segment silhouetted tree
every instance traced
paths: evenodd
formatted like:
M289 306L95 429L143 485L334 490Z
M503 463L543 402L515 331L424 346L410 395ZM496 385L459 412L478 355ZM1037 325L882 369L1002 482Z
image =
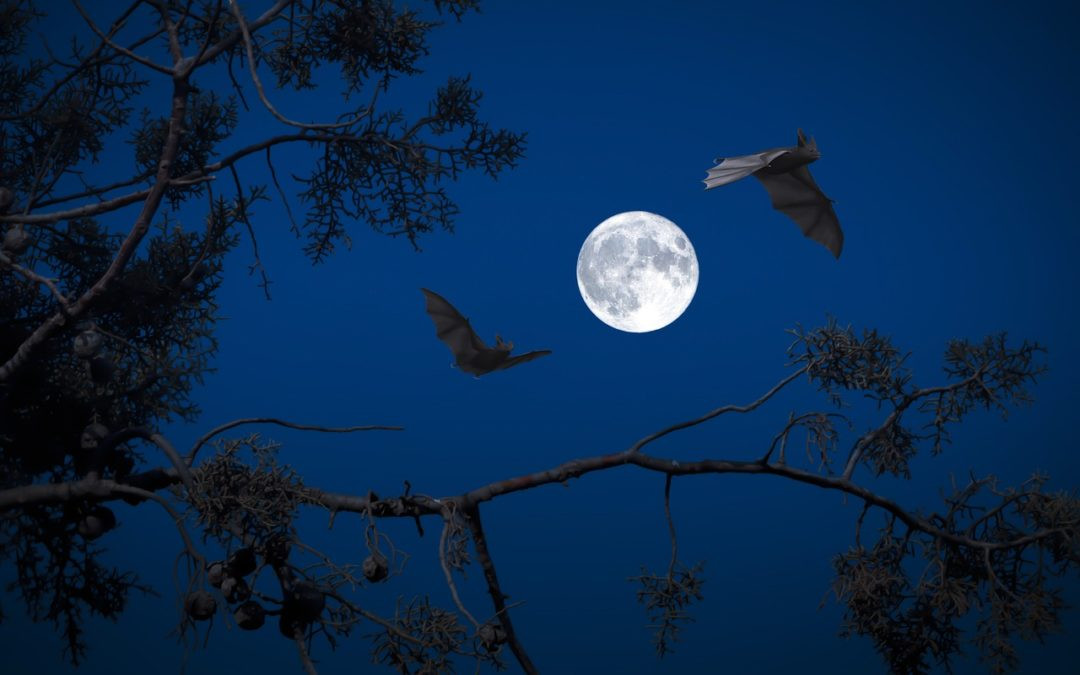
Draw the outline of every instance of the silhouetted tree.
M100 564L102 537L117 524L108 504L118 500L165 509L180 533L183 607L178 628L183 636L215 615L228 613L242 629L258 630L272 617L311 673L313 637L321 634L331 645L361 624L372 631L372 659L402 673L442 672L461 656L501 667L508 651L525 672L537 671L514 627L481 524L480 506L501 496L627 464L666 475L665 505L675 479L706 473L770 474L848 494L862 504L851 549L835 558L835 597L847 607L845 631L870 637L892 672L921 673L959 653L961 618L977 615L975 642L996 673L1016 667L1013 638L1039 638L1057 625L1062 599L1052 581L1080 561L1080 501L1070 494L1046 492L1044 475L1009 488L986 476L958 484L934 513L909 510L855 480L855 469L906 477L917 451L940 452L951 428L977 406L1001 410L1029 400L1025 387L1041 374L1040 347L995 336L980 343L952 342L945 351L945 382L919 388L888 338L835 325L793 332L789 376L748 406L729 405L645 437L621 453L585 458L439 499L405 490L398 496L332 494L309 484L275 459L275 446L252 434L227 439L226 431L263 423L322 432L352 432L393 427L322 428L268 418L237 420L209 431L182 455L158 430L171 419L198 419L189 393L209 368L223 256L247 236L260 274L253 217L268 188L243 182L247 163L265 158L276 194L289 208L272 163L273 148L296 143L318 150L308 174L295 167L306 212L291 224L315 263L349 240L346 223L360 222L417 246L421 234L451 227L456 208L442 186L468 168L495 175L522 157L524 134L491 128L477 116L480 95L465 78L450 78L418 120L378 105L396 77L414 74L435 21L386 1L279 0L257 16L246 16L236 0L136 0L107 25L75 1L92 38L69 43L69 53L29 57L28 35L40 15L29 2L8 0L0 5L0 398L0 553L18 573L14 586L36 620L54 622L73 664L85 657L84 615L119 616L132 590L149 591L132 572ZM756 461L659 459L645 452L652 441L725 414L751 412L797 381L809 381L836 407L852 392L877 401L882 420L841 451L842 407L794 413ZM398 550L379 524L386 519L439 520L438 554L455 606L441 609L423 598L400 602L393 616L380 616L359 605L351 588L389 581L399 570ZM673 551L668 569L635 577L661 656L670 650L691 605L703 598L703 567L679 562L673 517L667 509ZM334 561L307 544L293 522L302 507L363 514L368 555L359 563ZM362 101L326 124L291 121L272 105L276 90L315 88L317 67L336 63L345 99ZM282 132L221 155L247 106L261 105L280 123ZM493 608L476 615L459 599L454 578L475 559L482 569ZM123 133L134 159L131 175L110 184L94 183L85 169L121 154ZM134 103L157 83L168 84L159 109L134 115ZM432 0L433 12L459 19L476 4L473 0ZM176 212L205 199L204 223L193 231L180 226ZM806 469L788 454L789 439L805 435ZM131 218L120 232L98 222L108 214ZM872 510L886 516L875 533L863 529ZM207 543L226 552L222 560L207 559Z

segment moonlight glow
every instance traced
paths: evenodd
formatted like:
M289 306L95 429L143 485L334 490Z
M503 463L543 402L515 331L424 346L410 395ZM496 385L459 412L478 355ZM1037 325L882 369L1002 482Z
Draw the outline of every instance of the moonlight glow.
M627 332L647 332L663 328L678 318L689 305L696 291L699 273L695 250L684 232L670 220L650 212L634 211L617 214L605 220L590 233L580 251L577 264L577 282L583 299L592 313L609 326Z

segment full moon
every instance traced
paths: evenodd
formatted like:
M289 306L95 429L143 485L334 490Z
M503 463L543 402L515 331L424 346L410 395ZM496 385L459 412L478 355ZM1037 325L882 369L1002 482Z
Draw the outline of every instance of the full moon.
M640 333L658 330L675 321L691 303L697 288L699 269L695 251L687 236L675 223L659 215L643 211L618 213L600 223L587 237L579 253L577 264L577 281L582 298L592 313L607 325L622 331Z

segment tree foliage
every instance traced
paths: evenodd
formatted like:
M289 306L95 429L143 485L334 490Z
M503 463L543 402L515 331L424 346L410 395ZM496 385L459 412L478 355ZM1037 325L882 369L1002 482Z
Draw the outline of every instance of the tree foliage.
M954 341L944 351L942 383L921 388L888 337L835 324L793 332L789 375L751 404L724 406L645 437L621 453L588 457L438 499L404 488L399 496L337 494L322 490L276 460L276 446L255 433L232 437L226 432L257 423L344 434L392 427L321 428L270 418L238 420L210 430L182 455L158 430L173 419L198 420L191 393L211 367L218 292L227 253L248 238L265 286L256 240L259 203L280 199L310 259L322 262L359 222L419 249L420 238L438 229L451 230L457 209L446 186L470 169L495 177L523 157L524 134L490 127L479 115L480 94L466 76L453 77L435 91L425 113L414 119L379 102L397 79L418 73L428 34L443 19L461 20L476 5L472 0L434 0L422 12L382 0L278 0L255 17L233 0L136 0L107 23L75 1L89 32L56 51L33 57L28 36L46 17L27 0L0 0L0 554L17 571L13 585L36 620L54 623L74 664L87 656L82 624L88 615L120 616L132 591L150 591L132 571L105 567L100 556L117 519L107 505L117 499L166 511L179 536L180 605L177 632L189 640L215 615L226 614L242 629L260 630L271 620L313 673L312 651L363 630L374 661L402 673L445 672L463 658L501 668L511 658L526 672L536 672L501 587L481 521L480 506L506 495L628 464L664 475L671 558L666 570L633 578L660 656L671 651L694 605L705 600L704 565L680 562L669 497L675 483L703 473L767 474L843 492L862 504L851 548L835 557L835 598L846 607L844 632L870 638L893 673L922 673L957 656L965 641L961 620L974 616L972 642L997 673L1017 668L1014 638L1037 639L1056 628L1064 600L1053 582L1080 563L1080 501L1070 492L1049 492L1042 474L1012 488L987 475L954 485L936 512L911 511L864 485L856 472L909 478L918 452L943 453L951 429L979 407L1002 413L1031 400L1027 389L1043 371L1041 346L993 335L982 342ZM821 391L827 403L823 409L794 411L756 461L653 458L646 449L655 440L730 413L750 413L799 380ZM441 525L437 548L454 607L437 607L426 596L401 601L392 616L380 616L358 602L356 589L396 579L406 556L382 527L392 517ZM359 513L365 519L363 561L335 561L306 543L295 518L304 509ZM320 71L336 66L345 108L330 122L295 122L273 106L275 91L325 86ZM272 149L291 144L316 149L311 167L291 167L305 211L294 219L273 162ZM488 612L463 604L454 580L472 565L480 567L492 601ZM277 133L242 146L235 140L242 115L259 106L279 123ZM877 402L881 422L857 435L843 410L851 394ZM104 163L129 167L126 176L107 185L89 180ZM243 173L255 161L266 161L273 186L247 183ZM794 436L805 438L806 461L787 452ZM202 211L198 226L184 225L181 208ZM136 112L155 85L169 88Z

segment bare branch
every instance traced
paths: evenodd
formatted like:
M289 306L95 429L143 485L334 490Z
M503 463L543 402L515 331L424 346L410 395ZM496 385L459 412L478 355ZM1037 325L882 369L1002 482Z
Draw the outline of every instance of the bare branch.
M374 111L370 108L366 111L343 122L335 123L303 123L292 120L281 114L268 99L261 81L258 75L252 39L246 22L236 0L229 0L231 10L240 28L248 60L250 74L260 99L268 111L279 121L286 125L302 129L313 130L321 130L342 129L353 125L367 117Z
M225 431L242 425L255 424L272 424L298 430L323 432L324 433L350 433L362 431L384 430L393 431L403 431L405 427L375 425L340 427L328 427L295 423L271 417L258 417L256 418L244 418L231 421L216 427L199 438L189 451L186 460L187 465L191 465L199 449L214 437Z
M9 257L4 252L0 251L0 263L20 274L29 280L47 287L59 304L64 312L69 312L69 306L67 298L59 289L56 285L54 280L42 276L16 263Z
M157 502L169 514L183 541L186 550L192 559L202 563L206 562L188 533L184 523L183 516L178 512L162 497L154 492L123 484L113 484L110 489L113 494L129 495Z
M695 426L718 416L729 412L746 413L754 410L759 407L787 385L809 369L811 365L805 365L785 378L755 401L747 405L726 405L709 412L695 419L676 424L642 438L630 447L626 453L637 453L646 445L673 432Z
M85 22L91 29L103 42L114 50L138 63L170 77L174 75L173 69L161 65L148 58L139 55L133 51L116 43L111 39L111 35L118 31L122 24L115 24L109 34L104 33L86 12L78 0L70 0Z
M489 593L499 622L505 632L507 642L524 672L533 675L539 672L529 657L515 631L505 600L509 597L502 592L497 576L495 566L487 544L487 540L483 530L478 506L473 505L464 512L472 535L475 550L486 580Z
M447 543L448 535L454 525L455 514L451 506L447 505L443 510L443 526L439 542L438 555L445 579L455 604L463 615L473 624L474 628L479 629L480 624L464 605L460 598L453 578L452 571L447 561Z

